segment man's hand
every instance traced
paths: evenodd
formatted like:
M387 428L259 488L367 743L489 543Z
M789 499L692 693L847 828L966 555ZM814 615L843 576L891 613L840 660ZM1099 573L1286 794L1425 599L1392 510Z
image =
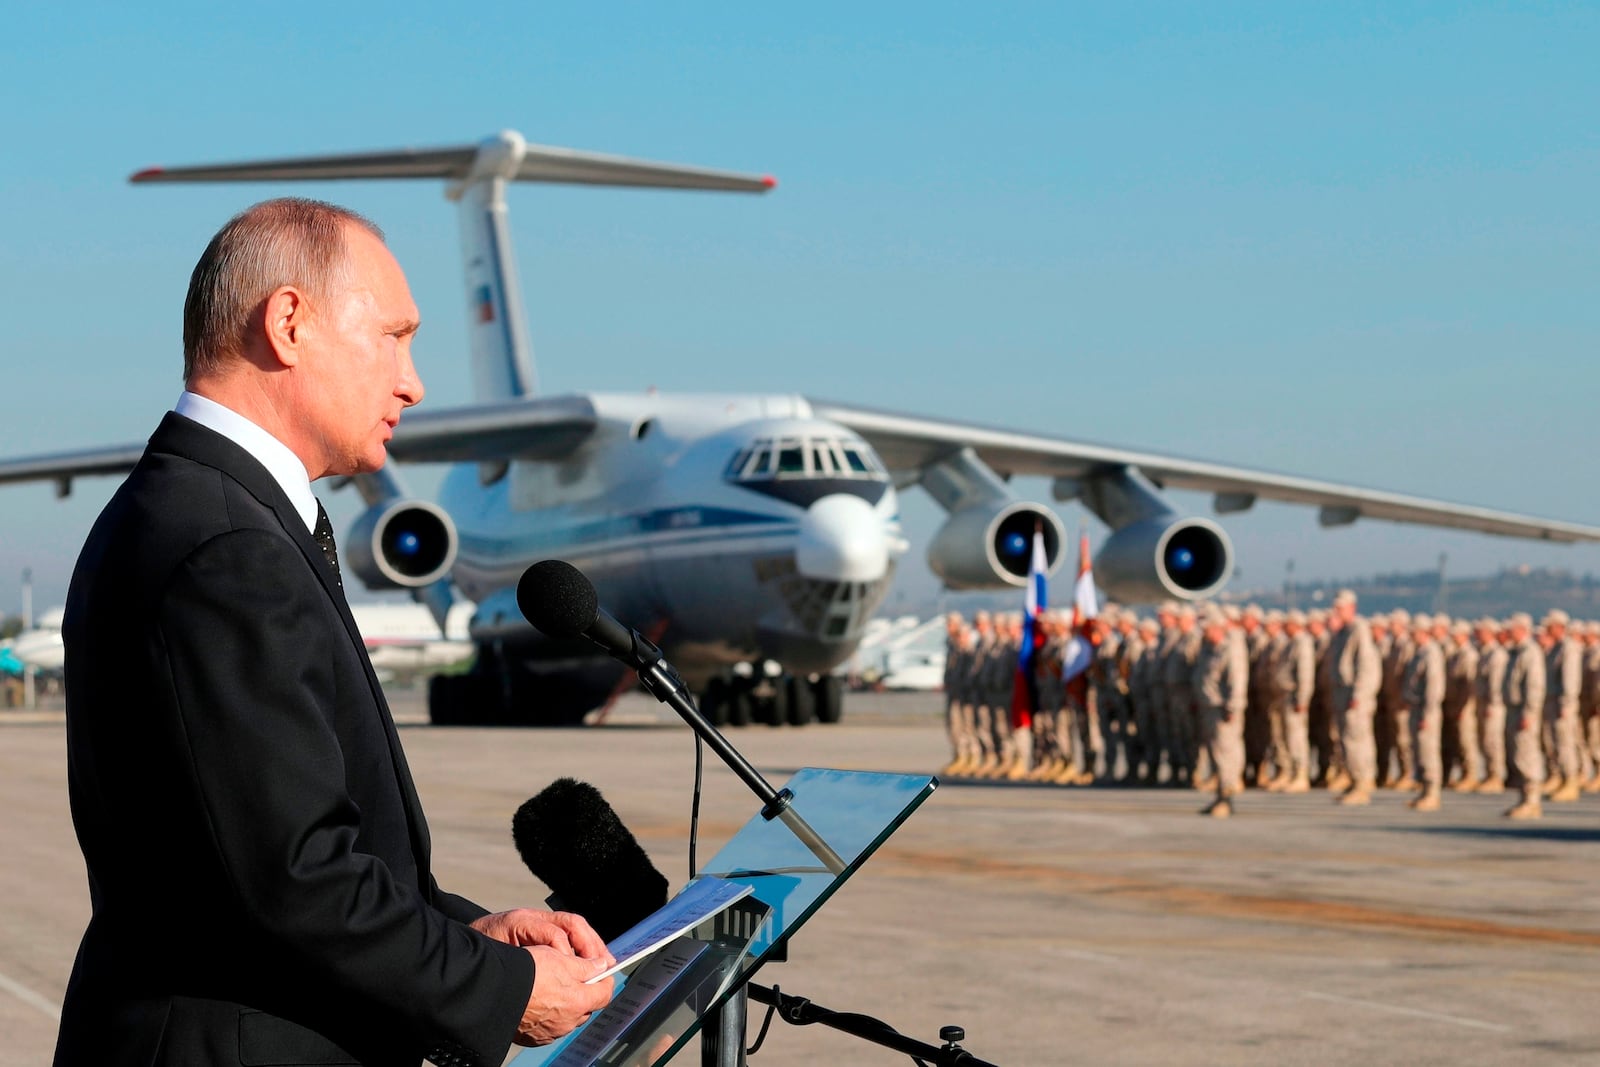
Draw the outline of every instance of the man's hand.
M581 959L549 946L539 945L525 948L534 958L535 976L532 991L515 1039L517 1044L527 1046L543 1045L563 1037L588 1020L591 1014L610 1002L614 987L614 977L608 977L591 985L584 984L588 979L604 971L609 965L608 959Z
M614 963L603 941L584 918L576 914L525 909L516 909L484 916L470 924L472 928L498 941L521 947L543 945L586 960L605 960L605 967Z

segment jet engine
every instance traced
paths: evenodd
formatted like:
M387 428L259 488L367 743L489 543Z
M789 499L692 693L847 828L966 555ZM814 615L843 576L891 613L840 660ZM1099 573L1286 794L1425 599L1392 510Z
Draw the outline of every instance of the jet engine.
M1143 519L1116 530L1100 549L1094 560L1096 582L1112 597L1134 603L1171 599L1198 600L1214 594L1225 584L1232 571L1232 546L1223 528L1204 518L1182 518L1168 514Z
M447 513L435 504L425 501L395 498L372 505L357 519L344 541L344 554L347 568L370 590L425 588L448 575L455 560L458 542L455 526Z
M1048 507L1020 501L984 501L954 512L932 539L927 553L931 569L952 589L1026 585L1032 551L1033 534L1036 529L1042 530L1048 571L1053 571L1058 564L1065 537L1059 518Z

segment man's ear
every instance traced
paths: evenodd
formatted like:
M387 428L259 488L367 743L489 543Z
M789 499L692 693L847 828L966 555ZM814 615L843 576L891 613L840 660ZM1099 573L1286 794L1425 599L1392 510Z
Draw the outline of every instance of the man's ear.
M280 365L290 367L298 365L305 350L307 327L309 323L309 304L302 291L292 286L283 286L270 293L260 311L264 337Z

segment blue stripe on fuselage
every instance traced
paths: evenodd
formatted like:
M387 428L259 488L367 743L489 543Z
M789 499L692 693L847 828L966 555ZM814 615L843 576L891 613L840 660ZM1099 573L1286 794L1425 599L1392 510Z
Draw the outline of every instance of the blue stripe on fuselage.
M786 517L711 506L687 505L632 514L554 524L511 537L461 533L462 553L479 560L529 557L556 547L594 549L611 542L634 539L667 540L676 543L731 537L739 534L764 536L793 531L797 523ZM704 537L686 536L698 531L707 531ZM755 528L736 532L737 527Z

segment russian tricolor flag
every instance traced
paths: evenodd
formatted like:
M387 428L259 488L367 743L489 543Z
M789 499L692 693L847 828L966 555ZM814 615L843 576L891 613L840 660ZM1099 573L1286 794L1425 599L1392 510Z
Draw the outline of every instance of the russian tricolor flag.
M1013 691L1011 723L1014 730L1031 728L1032 716L1038 705L1037 686L1033 669L1035 658L1045 642L1040 620L1047 606L1047 579L1048 561L1041 527L1035 527L1023 615L1023 630Z

